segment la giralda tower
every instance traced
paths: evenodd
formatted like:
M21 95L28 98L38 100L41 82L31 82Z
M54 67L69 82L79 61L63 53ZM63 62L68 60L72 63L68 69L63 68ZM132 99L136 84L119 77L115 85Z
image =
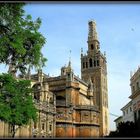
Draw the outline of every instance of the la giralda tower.
M96 104L99 108L100 112L100 119L99 117L100 123L100 136L104 136L109 134L109 120L108 101L107 74L107 66L106 55L101 53L100 48L100 43L98 39L96 28L96 22L94 21L89 21L88 24L89 29L88 34L88 42L87 40L88 46L88 50L86 54L83 54L83 50L81 50L81 78L86 82L88 82L89 79L91 79L94 86L94 89L96 93L96 101L95 106Z

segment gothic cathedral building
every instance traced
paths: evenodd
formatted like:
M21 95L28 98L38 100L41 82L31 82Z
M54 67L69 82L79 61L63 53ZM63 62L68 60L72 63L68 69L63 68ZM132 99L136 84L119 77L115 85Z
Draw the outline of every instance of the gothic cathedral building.
M107 63L105 54L102 54L100 51L100 42L99 42L96 30L96 22L94 21L89 21L88 26L89 24L88 42L87 40L88 46L88 50L86 55L83 55L83 50L81 53L81 77L86 83L90 77L94 86L94 89L96 93L96 103L99 107L100 113L100 135L107 135L109 132L109 120L108 101L108 97L107 78Z
M35 104L38 111L38 120L36 123L32 122L29 125L22 128L17 132L16 137L24 137L22 136L30 137L100 137L105 136L109 134L109 121L108 100L107 77L107 65L106 56L100 52L100 43L98 39L96 29L96 25L95 21L89 21L88 26L89 26L88 41L88 49L87 54L83 54L83 51L81 51L81 78L75 75L71 65L71 61L69 61L68 65L61 68L60 75L55 77L52 77L43 73L40 69L37 74L29 75L30 79L32 82L32 86L34 90L34 96L33 94ZM10 125L0 121L0 137L10 137L11 133Z

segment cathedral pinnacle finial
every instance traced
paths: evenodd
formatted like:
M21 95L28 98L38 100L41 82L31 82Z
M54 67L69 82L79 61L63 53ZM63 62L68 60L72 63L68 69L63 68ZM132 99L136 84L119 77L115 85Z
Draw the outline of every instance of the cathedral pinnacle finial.
M71 67L71 50L68 52L70 53L69 58L69 62L68 66Z
M95 20L91 20L88 22L89 28L88 40L98 40L96 29L96 24Z
M81 48L81 55L83 55L83 48Z
M131 78L133 74L131 70L130 73L130 78Z

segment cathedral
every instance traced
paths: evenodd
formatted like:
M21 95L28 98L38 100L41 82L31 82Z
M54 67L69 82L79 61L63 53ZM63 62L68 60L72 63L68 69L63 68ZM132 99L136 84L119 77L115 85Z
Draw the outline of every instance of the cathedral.
M109 134L109 121L108 100L107 77L107 68L106 55L100 52L100 43L97 36L96 25L95 21L89 21L88 24L89 29L88 34L88 38L87 43L88 49L86 54L83 53L83 50L81 50L81 79L75 75L70 60L67 66L63 66L60 70L60 75L55 77L51 77L43 73L40 69L37 74L31 75L27 77L32 81L32 86L34 90L34 101L36 106L38 110L38 119L37 123L32 122L27 126L19 129L16 135L18 137L26 136L24 137L100 137L105 136ZM10 135L10 126L0 121L0 130L1 128L0 136L4 137Z

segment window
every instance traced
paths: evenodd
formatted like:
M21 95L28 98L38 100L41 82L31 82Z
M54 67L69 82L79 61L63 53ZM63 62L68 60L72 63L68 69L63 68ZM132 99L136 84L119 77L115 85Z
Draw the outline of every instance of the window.
M126 112L127 112L128 115L128 108Z
M88 63L86 61L86 68L88 68Z
M50 97L49 103L52 104L53 104L53 97Z
M42 130L46 129L45 128L45 124L43 122L42 124Z
M137 85L137 89L139 89L139 82L137 82L136 85Z
M36 84L33 86L34 92L34 99L38 101L40 100L40 93L39 89L41 89L41 85L40 84Z
M37 127L37 124L35 122L34 124L34 129L38 128Z
M94 48L93 44L91 44L91 50L95 49Z
M52 131L52 125L49 125L49 130Z
M91 68L92 66L92 59L90 57L89 62Z
M96 66L96 61L94 59L94 66Z
M37 88L39 91L41 88L41 86L39 84Z
M97 66L99 66L99 60L97 60Z
M123 115L125 116L125 111L123 111Z
M85 62L83 62L83 68L85 68Z
M130 106L130 111L131 113L132 109Z
M70 78L70 74L68 72L68 78Z
M38 102L40 99L40 93L39 92L35 92L34 95L34 100L35 98Z

